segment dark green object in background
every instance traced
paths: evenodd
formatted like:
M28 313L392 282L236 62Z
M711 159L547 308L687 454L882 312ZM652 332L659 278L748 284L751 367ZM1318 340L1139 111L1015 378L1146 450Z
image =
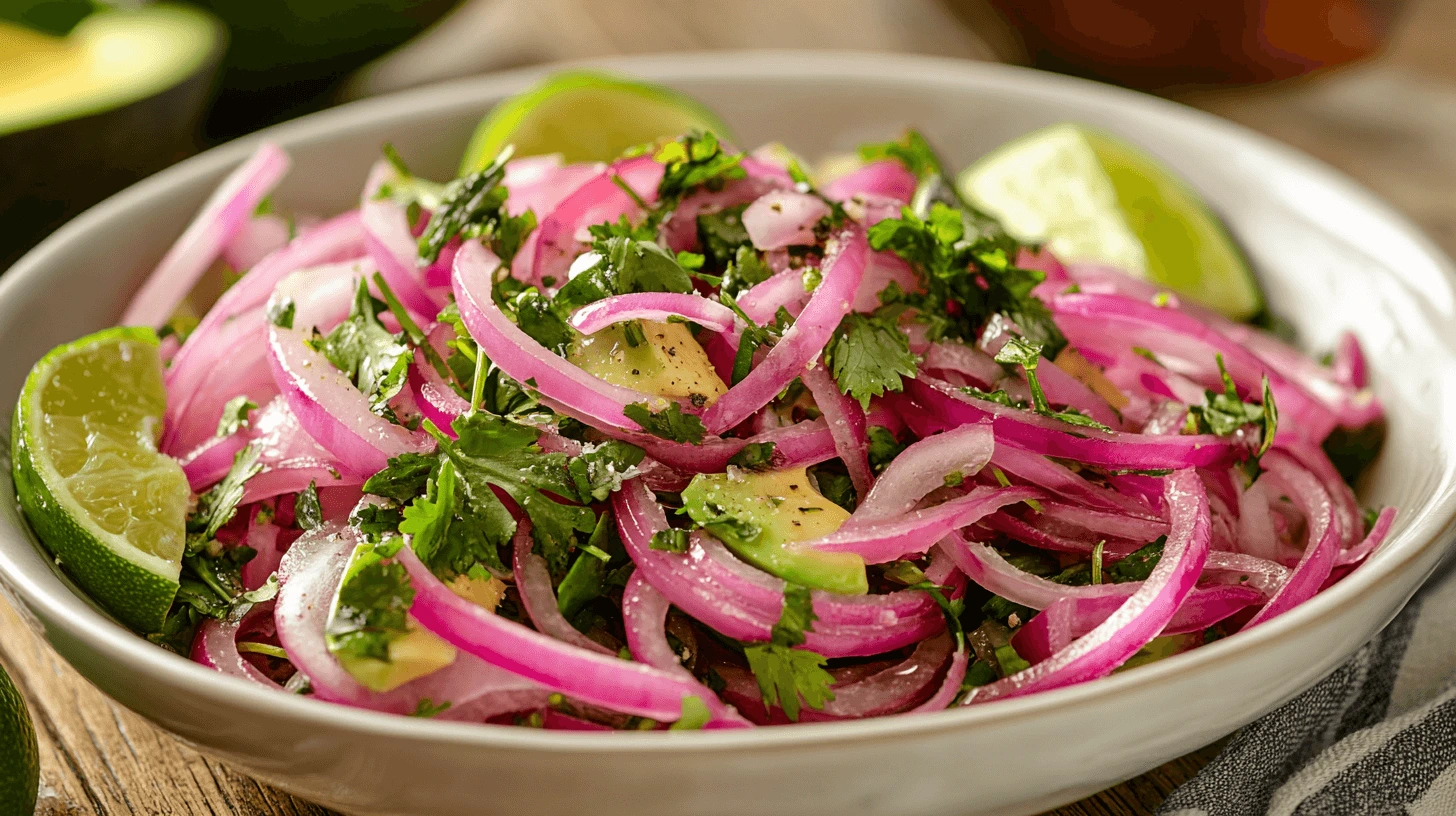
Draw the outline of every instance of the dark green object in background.
M2 667L0 667L0 816L33 816L37 799L39 762L36 736L23 699Z
M149 61L144 67L129 63L114 75L92 69L89 82L61 83L52 92L16 95L0 112L0 253L0 272L8 268L22 253L80 212L119 190L196 152L201 120L212 92L213 76L227 38L218 20L198 9L163 2L132 9L103 10L78 19L81 8L72 0L0 0L5 12L0 17L0 87L26 89L61 61L80 67L95 52L117 53L118 49ZM69 27L67 40L52 39L55 32Z
M354 70L408 40L449 11L457 0L188 0L217 14L229 27L231 44L225 57L221 91L206 126L207 137L217 142L327 106L345 79Z

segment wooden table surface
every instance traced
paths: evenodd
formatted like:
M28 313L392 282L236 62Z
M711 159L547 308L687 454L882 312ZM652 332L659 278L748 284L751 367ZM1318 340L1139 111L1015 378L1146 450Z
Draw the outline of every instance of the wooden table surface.
M1456 37L1456 1L1426 0L1408 5L1388 51L1379 60L1314 79L1259 89L1185 94L1178 98L1290 143L1342 169L1403 210L1449 253L1456 253L1456 142L1456 62L1448 57ZM42 787L37 816L151 816L155 814L270 816L320 815L327 811L269 788L187 748L104 697L23 626L15 612L0 599L0 658L29 701L41 745ZM1055 812L1055 816L1132 816L1152 813L1167 794L1211 759L1217 746L1211 746ZM900 29L877 39L858 31L851 45L975 56L986 53L985 46L940 30L945 17L915 5L922 24L938 30L921 38ZM546 0L558 10L597 18L595 53L636 50L626 41L613 39L612 21L624 18L583 0ZM680 29L668 45L684 49L725 44L720 32ZM882 0L843 0L884 10L897 7ZM612 0L629 6L643 0Z

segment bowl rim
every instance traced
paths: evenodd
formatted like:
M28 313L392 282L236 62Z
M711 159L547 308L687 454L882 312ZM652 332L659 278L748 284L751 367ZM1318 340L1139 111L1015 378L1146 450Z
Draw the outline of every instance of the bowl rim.
M1045 692L920 716L888 716L848 722L808 723L792 727L703 732L565 732L402 717L273 691L205 668L137 637L70 590L52 570L25 570L10 556L10 547L39 546L33 535L0 531L0 577L20 600L22 616L37 611L98 656L143 676L160 676L200 697L249 713L378 737L460 746L568 754L587 753L739 752L902 738L1035 718L1197 672L1238 655L1277 650L1315 619L1368 597L1402 573L1456 529L1456 495L1451 474L1445 474L1429 502L1402 528L1363 566L1307 602L1257 628L1128 672ZM1404 216L1333 167L1245 127L1179 103L1096 82L1014 66L937 57L843 51L741 50L602 58L556 63L440 83L349 103L269 128L201 153L123 190L73 219L24 256L0 280L0 299L39 283L53 257L95 225L118 218L158 194L238 165L261 141L316 142L349 132L357 126L400 120L504 97L561 68L590 66L666 81L793 78L891 77L897 80L1096 98L1101 102L1252 148L1295 169L1387 225L1442 271L1442 283L1450 289L1456 276L1452 260ZM42 586L53 580L60 593Z

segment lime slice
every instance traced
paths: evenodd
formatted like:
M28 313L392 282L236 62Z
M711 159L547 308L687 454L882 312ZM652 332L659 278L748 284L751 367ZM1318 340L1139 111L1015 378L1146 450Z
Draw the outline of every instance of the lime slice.
M1042 129L1000 147L966 170L957 181L964 196L1000 219L1010 232L1026 242L1047 242L1055 254L1064 260L1111 264L1215 309L1234 319L1249 319L1262 309L1263 298L1245 258L1203 200L1167 167L1131 144L1081 125L1066 123Z
M34 366L25 383L13 423L11 453L21 509L60 564L94 600L136 631L158 631L175 596L185 541L185 519L191 493L178 462L156 451L166 397L156 335L147 328L112 328L55 349Z
M629 148L664 137L675 137L693 128L711 131L722 138L730 138L730 130L714 113L694 99L670 89L597 72L571 71L555 74L536 87L500 103L478 124L462 160L462 173L482 169L507 145L514 145L517 157L561 153L567 162L610 161Z
M35 733L23 699L2 668L0 668L0 816L31 816L35 811L38 788L38 748Z

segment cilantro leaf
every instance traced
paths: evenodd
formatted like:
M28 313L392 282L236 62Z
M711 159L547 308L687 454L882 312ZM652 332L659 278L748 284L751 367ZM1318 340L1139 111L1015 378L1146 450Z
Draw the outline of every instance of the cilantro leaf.
M762 442L760 443L748 443L729 458L728 464L748 470L755 471L771 469L776 446L774 442Z
M296 494L295 503L295 519L299 528L305 530L313 530L323 525L323 514L317 489L316 481L311 481L305 489Z
M387 560L384 554L371 545L363 544L358 548L339 588L334 608L325 630L325 640L330 651L336 655L388 661L390 642L408 632L408 615L415 593L403 564Z
M248 427L250 422L249 417L250 412L258 408L257 404L253 402L245 395L240 395L230 400L224 405L215 436L220 437L230 436L241 429Z
M443 581L468 572L479 563L503 571L504 566L498 548L508 543L515 530L516 522L498 498L486 488L487 497L470 496L460 487L455 465L450 459L442 459L424 494L415 498L403 511L398 531L411 537L411 546L421 561Z
M698 416L691 414L683 414L680 403L670 402L662 411L652 411L646 403L631 403L624 408L624 414L639 425L647 433L670 441L690 443L696 445L701 444L707 429Z
M389 459L386 467L369 478L362 487L364 493L392 499L398 502L406 502L425 491L427 480L431 477L438 462L437 456L415 453L405 453Z
M1165 535L1124 557L1103 570L1105 577L1111 582L1118 583L1146 580L1161 559L1166 541Z
M746 230L740 217L748 205L744 204L715 212L699 214L696 219L699 242L706 257L712 259L716 268L726 269L737 260L745 247L753 259L762 265L752 247ZM736 289L730 294L736 294L742 289Z
M349 316L326 336L315 335L308 343L352 380L359 391L368 397L372 412L384 416L390 402L403 388L413 356L408 346L401 342L401 337L390 333L379 320L378 315L386 309L385 304L373 298L368 289L367 281L361 278Z
M771 642L744 644L744 654L755 677L766 707L779 706L790 720L797 722L800 710L800 700L814 709L821 709L827 701L835 699L831 687L835 678L824 669L826 657L812 651L798 648L805 640L804 633L813 630L813 621L818 619L813 610L811 590L801 585L786 583L785 598L779 621L772 629Z
M266 316L269 323L284 328L291 329L296 315L296 302L291 298L285 298L284 300L270 304Z
M882 472L906 447L891 431L881 426L872 425L867 428L868 446L868 457L871 468L877 474Z
M1256 424L1261 426L1261 443L1254 457L1262 456L1273 443L1277 430L1278 412L1267 376L1262 379L1262 403L1245 402L1238 395L1236 385L1227 371L1221 354L1216 354L1216 360L1224 387L1222 393L1206 389L1204 405L1189 405L1188 423L1190 431L1225 436L1234 434L1246 425Z
M536 223L534 214L529 211L519 216L510 216L504 207L509 192L503 185L506 164L514 150L508 146L485 168L456 179L446 184L440 194L440 199L418 241L419 256L426 263L433 263L447 244L457 236L465 238L485 237L491 240L492 249L507 265Z
M665 144L654 154L654 160L666 166L658 187L659 208L670 212L681 199L701 186L713 190L720 190L727 181L746 177L746 173L740 165L743 154L727 153L712 132L691 132L674 141Z
M690 540L689 532L683 529L673 528L669 528L655 532L649 543L649 549L679 554L687 552Z
M568 472L575 488L574 497L584 503L606 500L612 493L620 489L623 481L636 475L636 466L645 458L645 452L642 448L617 440L611 440L602 444L583 448L582 454L568 460Z
M868 409L870 400L889 391L900 392L903 388L903 378L915 378L917 357L910 351L908 340L892 319L851 313L843 318L826 348L826 362L841 392L858 400L863 408Z
M1023 368L1032 397L1032 408L1037 413L1069 424L1106 431L1112 431L1108 427L1071 407L1058 412L1052 410L1037 376L1037 369L1044 347L1041 342L1013 336L1009 338L1003 347L994 357L997 362L1009 365L1019 365ZM996 392L1004 397L1004 392ZM994 399L994 395L984 395Z
M613 295L643 292L691 293L694 289L691 277L678 261L676 256L649 240L638 240L621 234L595 240L591 251L575 261L585 267L558 290L552 301L553 306L563 315L573 312L580 307Z
M816 466L811 472L814 477L819 492L834 503L847 511L852 513L857 505L857 496L851 480L848 475L844 473L826 469Z
M221 481L199 497L196 508L186 523L188 536L187 551L194 554L216 535L217 531L232 519L243 496L246 482L261 471L263 467L259 460L261 452L257 446L249 444L235 455L233 465Z
M420 718L433 718L443 713L452 707L452 702L448 701L438 704L434 703L432 699L428 698L421 698L417 703L416 709L409 716Z

